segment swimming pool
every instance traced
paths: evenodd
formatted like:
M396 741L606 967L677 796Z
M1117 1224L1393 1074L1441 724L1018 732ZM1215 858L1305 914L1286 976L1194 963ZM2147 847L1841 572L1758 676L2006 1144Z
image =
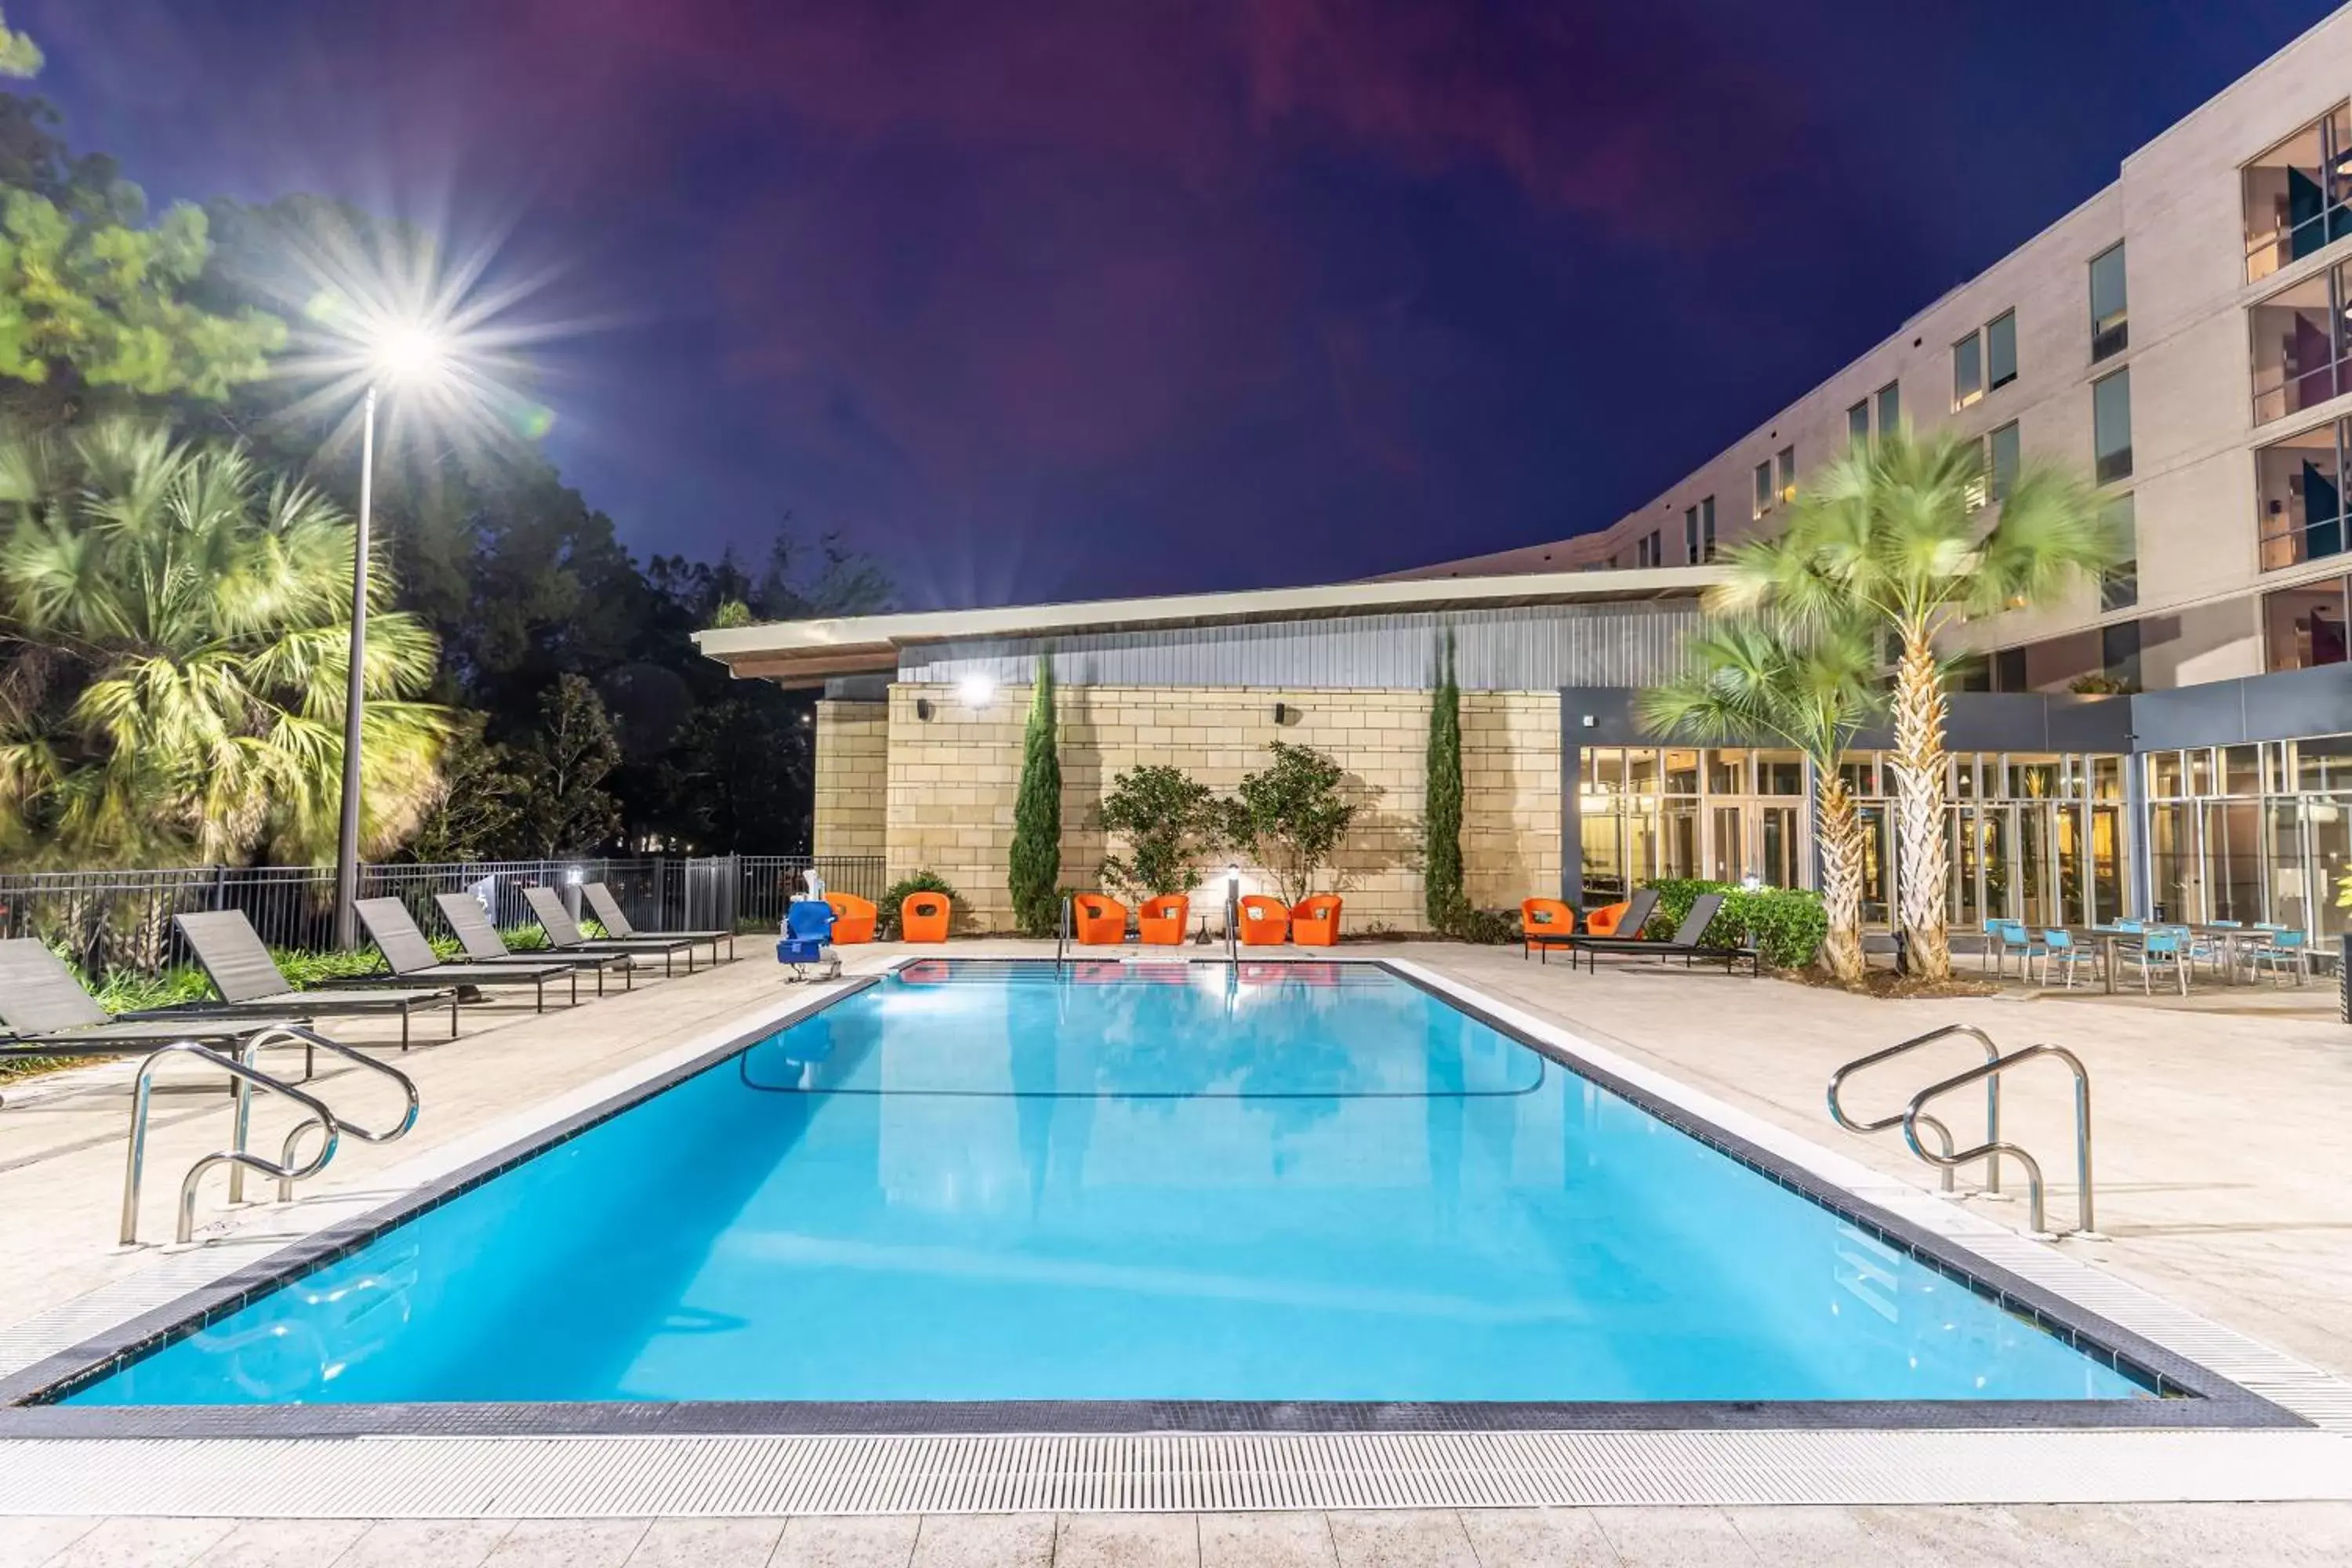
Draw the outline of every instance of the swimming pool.
M1029 964L927 961L908 967L561 1142L68 1394L71 1405L752 1401L1911 1402L2145 1400L2148 1387L2035 1326L1863 1221L1815 1202L1385 967L1362 964Z

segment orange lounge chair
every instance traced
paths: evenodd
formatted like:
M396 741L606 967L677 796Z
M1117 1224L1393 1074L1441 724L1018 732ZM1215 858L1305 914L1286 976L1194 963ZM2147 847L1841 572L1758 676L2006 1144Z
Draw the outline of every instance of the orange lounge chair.
M1099 894L1081 893L1072 897L1075 941L1083 945L1122 945L1126 938L1128 910L1117 900Z
M1239 900L1239 938L1242 945L1270 946L1284 944L1288 933L1289 911L1279 899L1263 895L1247 895Z
M868 943L874 942L878 914L876 903L856 896L828 891L824 900L834 912L832 943L836 946Z
M948 938L951 902L941 893L924 891L908 895L901 904L901 941L909 943L943 943Z
M1290 938L1295 944L1322 947L1338 945L1342 900L1337 894L1313 895L1300 901L1290 912Z
M1522 901L1523 959L1530 952L1539 952L1547 956L1551 946L1561 945L1577 931L1577 911L1565 901L1554 899L1531 898Z
M1137 918L1139 942L1144 945L1181 946L1184 941L1186 925L1189 916L1189 899L1183 894L1166 894L1152 898L1139 906Z

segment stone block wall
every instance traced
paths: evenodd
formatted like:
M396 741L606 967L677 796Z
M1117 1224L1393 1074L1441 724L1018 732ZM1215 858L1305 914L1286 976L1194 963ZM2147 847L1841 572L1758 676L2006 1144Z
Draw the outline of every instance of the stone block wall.
M1267 763L1267 742L1276 739L1317 747L1339 762L1360 807L1355 829L1318 889L1334 886L1349 900L1349 927L1424 925L1419 862L1430 694L1424 690L1301 690L1066 686L1058 689L1059 747L1063 775L1063 882L1076 889L1095 888L1106 845L1096 818L1103 795L1118 771L1144 763L1172 764L1223 793ZM947 879L963 897L972 930L1003 929L1011 922L1005 878L1029 688L1003 687L979 710L969 707L952 686L894 685L887 707L886 847L892 877L928 868ZM1465 854L1469 897L1483 907L1514 907L1524 896L1557 893L1560 879L1559 698L1549 691L1464 693ZM853 788L850 771L829 768L820 718L818 847L830 852L825 824L847 822L854 807L824 798L829 787ZM1256 868L1246 868L1247 891L1272 885ZM862 728L850 736L852 745L868 744Z
M817 855L885 855L887 850L887 811L888 710L882 702L821 701L816 704L814 849Z

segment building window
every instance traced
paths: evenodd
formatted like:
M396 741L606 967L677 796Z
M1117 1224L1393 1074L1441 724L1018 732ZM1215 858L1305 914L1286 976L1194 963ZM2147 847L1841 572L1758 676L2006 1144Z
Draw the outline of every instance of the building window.
M1900 428L1901 407L1899 383L1890 383L1877 391L1874 397L1877 432L1883 437L1897 433Z
M1870 435L1870 408L1868 400L1864 399L1851 406L1847 412L1849 438L1852 443L1866 442Z
M2133 472L2129 371L2117 372L2094 384L2095 478L2100 485L2128 477Z
M1717 551L1716 504L1715 496L1709 495L1700 502L1701 525L1702 559L1710 562L1716 559Z
M2275 570L2341 553L2345 546L2346 444L2346 421L2336 420L2256 450L2259 564L2263 571Z
M2242 173L2247 280L2259 280L2352 230L2352 107L2340 104L2247 164Z
M1955 411L1967 407L1980 399L1984 393L1984 384L1981 333L1972 331L1969 335L1954 343L1952 353L1954 383L1952 406Z
M2269 668L2274 671L2346 663L2347 656L2347 578L2333 578L2266 595L2263 603Z
M2249 310L2255 424L2265 423L2352 391L2352 324L2343 313L2352 303L2352 265L2339 265L2259 302Z
M1793 446L1781 448L1777 457L1779 499L1784 503L1793 502L1796 495L1796 460L1794 449Z
M2021 692L2028 690L2027 649L2021 646L1997 651L1990 659L1990 689L1999 692Z
M1637 540L1637 569L1646 569L1659 564L1660 532L1654 530Z
M2120 242L2091 259L2089 289L2092 340L2091 359L2094 363L2122 351L2128 346L2126 246Z
M1985 330L1986 349L1985 353L1988 390L1996 390L2016 380L2018 375L2015 318L2013 310L2004 313L1989 323Z
M2018 422L2012 421L1989 433L1987 440L1986 471L1988 476L1990 500L1996 503L2003 500L2015 482L2021 460L2020 432Z
M1684 520L1687 560L1695 564L1700 560L1699 520L1697 508L1693 506L1685 509Z
M2133 496L2126 493L2108 501L2101 512L2115 540L2118 553L2116 563L2100 574L2100 606L2102 613L2135 607L2137 603L2136 513Z
M1752 518L1760 520L1774 507L1776 498L1771 462L1769 458L1754 466L1753 476Z

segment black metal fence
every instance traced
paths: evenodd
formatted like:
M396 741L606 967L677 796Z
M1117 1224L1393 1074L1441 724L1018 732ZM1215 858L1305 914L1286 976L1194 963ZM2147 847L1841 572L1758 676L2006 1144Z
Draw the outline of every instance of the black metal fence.
M173 919L183 912L236 909L246 913L266 942L280 948L325 952L335 946L334 874L332 867L188 868L89 871L0 872L0 935L37 937L67 948L90 974L117 969L152 973L187 961ZM599 880L610 887L633 922L646 930L772 926L811 868L833 889L878 899L887 876L882 857L730 857L708 858L566 858L499 862L362 865L361 897L399 897L427 933L442 930L433 894L453 891L476 892L502 927L532 924L521 889L533 884L557 887L577 910L579 886Z

